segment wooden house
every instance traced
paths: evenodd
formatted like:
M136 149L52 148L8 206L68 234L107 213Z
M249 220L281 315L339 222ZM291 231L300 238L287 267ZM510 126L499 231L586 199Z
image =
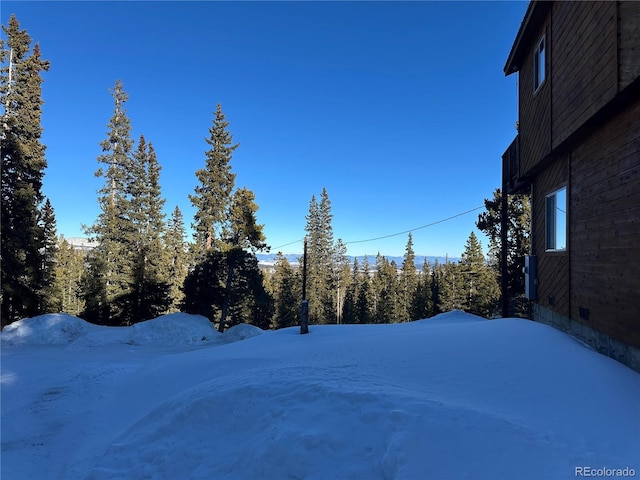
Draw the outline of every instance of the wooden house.
M532 205L531 256L527 260L527 292L532 304L532 318L566 331L588 343L598 350L640 371L640 2L634 1L532 1L529 5L505 65L505 75L518 74L518 134L503 156L503 191L509 194L530 192Z

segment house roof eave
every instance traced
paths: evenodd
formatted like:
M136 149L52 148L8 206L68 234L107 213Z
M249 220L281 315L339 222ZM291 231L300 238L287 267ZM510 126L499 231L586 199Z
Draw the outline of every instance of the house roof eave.
M530 1L506 62L504 69L505 77L520 70L521 65L521 61L527 50L531 41L531 37L543 22L547 12L553 2L551 1L532 0Z

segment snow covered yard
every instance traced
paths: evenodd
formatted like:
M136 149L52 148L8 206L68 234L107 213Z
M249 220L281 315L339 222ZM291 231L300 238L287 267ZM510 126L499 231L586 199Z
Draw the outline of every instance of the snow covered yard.
M177 313L126 328L100 327L66 315L48 315L11 324L2 331L2 378L1 473L3 479L535 479L576 478L576 468L632 469L640 476L640 375L550 327L519 319L486 320L458 311L407 324L311 326L310 335L300 336L296 327L268 333L244 324L219 335L205 318Z

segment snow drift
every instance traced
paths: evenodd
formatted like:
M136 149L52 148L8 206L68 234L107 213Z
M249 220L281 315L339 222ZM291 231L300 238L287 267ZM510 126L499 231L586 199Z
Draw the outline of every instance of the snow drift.
M219 335L199 317L177 314L118 330L90 326L70 317L43 316L2 331L2 472L7 478L174 479L249 479L260 478L323 479L575 478L576 468L629 468L640 474L640 374L590 349L571 337L546 326L520 319L485 320L458 311L407 324L311 326L310 335L299 336L297 327L268 333L244 324Z

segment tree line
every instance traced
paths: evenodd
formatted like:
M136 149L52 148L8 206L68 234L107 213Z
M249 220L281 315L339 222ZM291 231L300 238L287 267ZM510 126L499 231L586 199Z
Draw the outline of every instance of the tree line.
M42 73L49 69L49 62L42 59L38 43L31 49L31 39L13 15L3 30L8 41L1 43L0 98L2 102L2 324L43 313L64 311L102 325L128 325L167 313L180 311L205 315L221 330L238 323L252 323L265 329L297 325L302 291L302 273L279 254L272 273L259 270L256 252L268 250L254 193L249 188L236 186L231 160L239 144L235 143L221 105L217 105L208 135L203 168L195 172L198 183L189 199L196 210L191 226L193 238L188 242L183 214L176 205L168 219L159 183L161 167L152 142L142 134L135 142L126 108L128 96L119 80L111 90L113 109L101 147L96 175L105 182L98 192L99 216L85 231L96 247L81 251L57 235L54 208L41 192L46 163L45 148L41 141ZM460 261L416 267L412 236L408 237L403 263L399 266L378 253L375 266L347 261L345 244L333 236L331 202L325 188L317 199L312 195L305 228L308 241L307 288L311 323L388 323L415 320L457 308L488 317L498 313L499 287L500 191L496 190L476 225L490 237L489 256L486 260L476 234L470 234ZM510 197L509 210L512 232L509 237L510 265L508 286L515 313L524 313L523 287L518 270L522 253L528 251L528 199Z

